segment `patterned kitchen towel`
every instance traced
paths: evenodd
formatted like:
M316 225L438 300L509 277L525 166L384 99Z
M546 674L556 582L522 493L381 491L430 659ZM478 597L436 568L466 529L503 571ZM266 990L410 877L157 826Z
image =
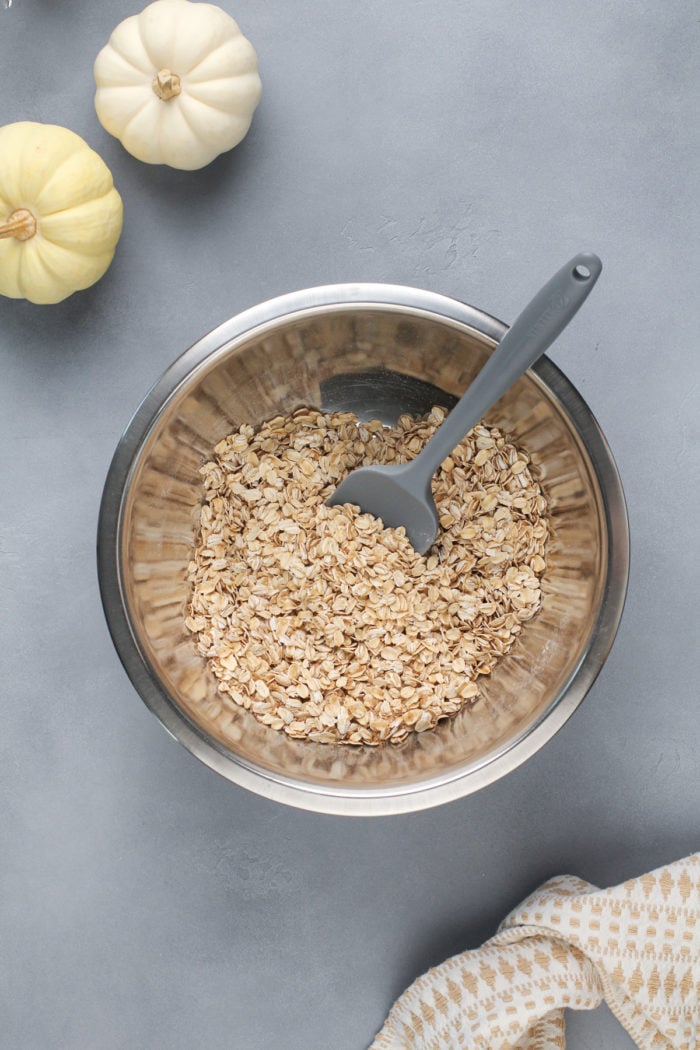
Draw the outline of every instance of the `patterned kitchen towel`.
M478 949L459 954L417 979L398 999L370 1050L565 1050L564 1008L593 1009L604 1000L640 1048L650 1050L699 1050L700 1026L700 853L604 891L578 878L563 875L544 884L504 920L495 936Z

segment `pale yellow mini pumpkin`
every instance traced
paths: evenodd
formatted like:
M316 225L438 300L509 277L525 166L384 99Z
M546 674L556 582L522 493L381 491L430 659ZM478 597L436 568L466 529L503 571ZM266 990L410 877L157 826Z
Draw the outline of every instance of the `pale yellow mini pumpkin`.
M216 5L179 0L158 0L118 25L95 61L94 72L96 84L95 106L100 123L133 155L144 162L188 170L199 169L240 142L248 130L261 93L256 52L234 20Z
M74 132L59 126L28 122L20 122L0 127L0 294L41 304L56 303L96 282L109 267L122 229L123 213L122 201L113 184L112 175L102 159Z

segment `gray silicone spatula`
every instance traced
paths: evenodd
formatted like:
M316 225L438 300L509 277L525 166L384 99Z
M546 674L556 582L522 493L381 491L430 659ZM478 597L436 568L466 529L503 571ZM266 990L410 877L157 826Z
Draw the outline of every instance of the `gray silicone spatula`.
M439 518L432 494L431 481L436 470L469 431L524 372L546 351L575 315L590 293L602 269L601 259L591 253L580 253L559 270L536 295L509 329L484 366L447 418L416 458L407 464L363 467L351 472L341 483L328 501L329 505L352 504L382 520L385 527L405 527L408 539L419 553L424 553L435 540L439 527Z

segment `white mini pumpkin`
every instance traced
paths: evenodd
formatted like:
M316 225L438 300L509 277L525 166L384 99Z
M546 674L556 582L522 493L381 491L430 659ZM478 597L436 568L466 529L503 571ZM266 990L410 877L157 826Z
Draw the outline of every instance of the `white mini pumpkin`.
M158 0L118 25L95 61L94 72L96 84L95 106L100 123L133 155L144 162L188 170L199 169L239 143L246 135L261 94L256 52L233 19L216 5L185 0Z

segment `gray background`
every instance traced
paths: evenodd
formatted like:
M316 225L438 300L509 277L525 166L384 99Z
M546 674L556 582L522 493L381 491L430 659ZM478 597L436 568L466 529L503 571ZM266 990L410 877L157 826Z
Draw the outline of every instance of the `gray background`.
M244 144L197 174L142 166L102 130L92 109L92 61L116 23L139 6L106 0L16 0L10 11L0 10L0 124L26 119L69 125L100 152L112 169L127 210L124 232L112 268L96 287L52 308L0 299L2 715L0 734L0 1044L3 1050L187 1050L191 1049L360 1050L368 1044L398 992L425 968L490 936L503 915L545 878L566 871L609 885L698 848L698 656L699 384L696 203L698 15L696 0L605 0L292 0L222 0L258 49L265 95ZM174 744L140 702L119 665L103 620L96 581L94 538L102 483L121 430L144 393L173 358L209 329L246 306L292 289L339 280L388 280L451 293L508 321L566 257L585 247L600 252L606 269L586 308L551 353L590 402L615 452L629 500L634 555L628 604L615 648L586 703L552 742L519 770L475 796L423 814L353 821L292 811L231 786ZM570 1018L569 1048L630 1048L631 1041L605 1010Z

